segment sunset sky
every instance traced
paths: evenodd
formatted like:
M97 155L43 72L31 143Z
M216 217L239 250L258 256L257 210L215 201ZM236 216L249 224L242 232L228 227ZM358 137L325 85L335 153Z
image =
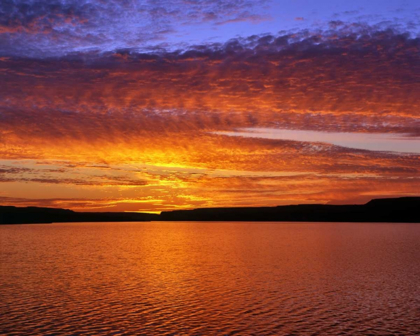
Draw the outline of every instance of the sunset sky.
M334 0L61 0L1 0L0 6L0 205L61 207L81 211L137 211L158 212L163 210L229 206L270 206L301 203L363 203L373 198L420 195L420 4L418 0Z

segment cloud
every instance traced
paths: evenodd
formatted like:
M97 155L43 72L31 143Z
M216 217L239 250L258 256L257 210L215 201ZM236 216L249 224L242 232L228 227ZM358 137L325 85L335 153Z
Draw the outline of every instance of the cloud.
M217 25L222 25L230 23L245 22L250 22L254 24L257 24L272 19L267 15L265 15L253 14L247 11L246 11L233 18L227 20L221 21L214 23Z
M3 120L12 123L20 118L33 118L33 110L48 119L36 126L48 128L50 132L62 132L53 126L68 123L69 127L80 117L95 128L106 127L95 114L107 113L114 123L134 132L134 124L143 123L151 131L174 129L178 130L194 128L212 130L222 128L280 125L284 128L334 130L351 132L361 130L375 132L394 132L418 134L418 121L420 69L419 60L420 40L392 30L381 30L357 25L324 32L303 32L296 34L256 36L232 40L224 44L203 45L176 52L161 51L147 54L126 50L105 54L81 54L55 59L25 59L9 58L0 62L3 80L9 84L0 89Z
M237 136L254 138L275 139L281 139L286 140L327 143L348 148L375 151L398 153L420 154L420 137L412 137L408 135L400 135L381 133L374 134L368 133L352 133L346 132L342 133L295 130L276 129L264 128L247 128L232 132L218 132L217 134L229 136Z
M227 1L199 0L188 1L180 0L160 0L132 1L70 0L66 1L52 0L5 0L0 3L0 53L24 56L57 55L87 50L109 51L121 48L136 48L162 41L169 33L173 33L181 26L203 24L218 24L247 21L256 23L264 19L264 15L258 11L266 1L235 0Z
M371 152L300 139L264 139L224 136L216 132L233 132L246 128L267 128L335 133L378 134L420 136L420 39L403 32L358 24L336 24L327 29L275 35L270 34L233 39L223 44L198 45L179 50L154 49L147 53L128 48L110 52L82 52L60 57L4 57L0 59L0 81L7 84L0 87L0 158L14 161L62 162L56 168L65 170L57 173L42 171L41 167L31 167L35 172L14 171L1 167L3 193L31 192L32 185L44 196L55 193L54 199L72 198L76 194L91 192L90 199L99 199L103 193L119 202L119 207L150 196L142 206L155 210L164 208L210 206L342 201L348 199L364 199L365 195L414 194L420 186L419 176L420 158L418 154L395 155L381 151ZM114 167L104 176L104 167ZM82 206L95 208L94 201ZM137 171L128 170L126 166L137 167Z

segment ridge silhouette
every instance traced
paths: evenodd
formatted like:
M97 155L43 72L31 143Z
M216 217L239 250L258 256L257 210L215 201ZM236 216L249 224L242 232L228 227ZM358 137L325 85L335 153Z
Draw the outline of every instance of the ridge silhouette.
M270 207L212 208L202 208L190 210L182 210L166 211L159 214L124 212L76 212L71 210L54 208L0 206L0 224L20 224L66 222L112 222L147 221L253 221L257 222L266 221L343 222L395 222L420 223L420 197L403 197L400 198L374 199L363 205L337 205L307 204Z

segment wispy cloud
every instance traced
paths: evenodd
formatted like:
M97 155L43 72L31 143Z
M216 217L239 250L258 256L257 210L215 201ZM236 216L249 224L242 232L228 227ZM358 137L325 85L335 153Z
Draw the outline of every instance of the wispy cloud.
M403 153L420 154L420 137L412 137L407 134L377 133L359 133L337 132L325 132L297 130L261 128L247 128L231 132L216 132L216 134L231 136L280 140L287 140L318 143L317 142L330 144L349 148L373 151Z
M170 33L175 33L178 27L183 25L212 24L217 24L248 21L253 22L264 20L264 13L258 13L266 0L233 0L227 1L215 0L148 0L144 1L136 0L132 1L70 0L66 1L52 0L5 0L0 3L0 53L24 56L38 57L42 55L51 56L87 50L110 51L122 48L129 48L140 49L147 45L163 40Z

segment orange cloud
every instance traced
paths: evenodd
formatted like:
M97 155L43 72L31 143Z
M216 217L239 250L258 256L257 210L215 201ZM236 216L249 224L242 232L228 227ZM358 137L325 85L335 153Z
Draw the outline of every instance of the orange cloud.
M27 200L18 189L30 192L35 186L41 196L33 196L34 202L62 202L67 207L88 209L134 209L155 211L181 207L279 204L283 203L360 201L375 195L412 195L419 189L420 155L378 152L345 148L325 143L226 136L214 133L264 127L301 130L420 135L419 109L420 105L420 43L418 39L392 31L376 31L372 28L341 26L339 30L314 34L304 33L280 36L263 36L231 41L223 45L199 46L185 52L160 52L149 54L122 52L102 55L86 54L53 59L28 59L4 58L0 60L0 77L4 84L0 89L0 158L6 162L0 170L1 198ZM70 201L82 190L91 191L85 200ZM53 162L57 172L48 171L33 162L45 164Z

